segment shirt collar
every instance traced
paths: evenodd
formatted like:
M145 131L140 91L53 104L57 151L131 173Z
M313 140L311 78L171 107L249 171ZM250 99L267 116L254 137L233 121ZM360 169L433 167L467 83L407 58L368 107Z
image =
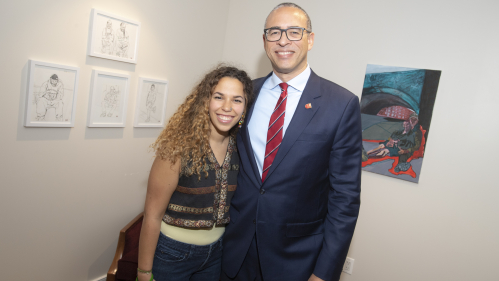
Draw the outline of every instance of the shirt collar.
M298 91L303 92L304 89L307 83L311 73L311 70L308 64L305 70L301 73L286 83L293 88ZM277 77L277 76L274 71L271 76L266 82L267 85L269 89L273 89L279 85L282 81L281 79Z

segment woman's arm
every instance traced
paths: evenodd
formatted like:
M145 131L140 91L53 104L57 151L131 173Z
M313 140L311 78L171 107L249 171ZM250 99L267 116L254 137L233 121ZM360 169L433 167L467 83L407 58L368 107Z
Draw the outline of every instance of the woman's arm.
M149 177L145 204L143 221L140 236L139 245L138 266L140 269L148 271L152 269L155 250L159 236L161 226L161 222L170 199L178 183L180 167L180 159L174 165L170 161L160 159L160 157L156 157L151 169ZM138 281L150 281L150 275L142 273L138 273Z

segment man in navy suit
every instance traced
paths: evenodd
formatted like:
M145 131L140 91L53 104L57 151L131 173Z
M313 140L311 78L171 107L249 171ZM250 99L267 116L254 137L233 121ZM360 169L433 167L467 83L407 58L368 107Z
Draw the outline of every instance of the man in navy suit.
M361 128L359 102L357 96L336 84L317 76L310 68L307 62L307 52L312 49L314 41L310 19L303 9L293 3L283 3L274 8L267 18L263 38L265 50L272 64L273 72L254 81L256 100L251 108L237 138L237 143L241 161L237 189L231 202L230 213L231 220L225 231L222 280L260 280L271 281L294 280L338 280L350 245L358 215L360 202L361 158Z

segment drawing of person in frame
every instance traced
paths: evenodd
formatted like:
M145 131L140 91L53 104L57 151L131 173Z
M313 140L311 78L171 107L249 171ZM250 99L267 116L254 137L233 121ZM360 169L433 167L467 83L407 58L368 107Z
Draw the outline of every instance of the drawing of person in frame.
M41 85L39 93L35 96L36 110L36 121L45 121L45 115L47 114L47 110L51 108L55 108L55 113L56 121L63 121L63 109L64 105L63 101L64 91L64 87L62 81L60 81L57 74L53 74L50 78Z
M146 118L145 122L150 122L151 120L151 114L156 112L156 99L157 93L155 90L155 86L156 85L152 84L149 92L148 92L146 101L147 119Z
M122 22L120 25L120 28L116 30L116 56L128 58L128 53L129 41L130 37L128 32L126 29L126 23Z
M118 86L110 86L109 91L105 92L104 99L101 104L102 108L102 112L100 116L101 117L111 117L118 106L118 100L119 90Z
M102 32L102 50L101 48L102 53L112 55L115 37L114 39L114 32L112 28L112 21L108 20L105 27Z

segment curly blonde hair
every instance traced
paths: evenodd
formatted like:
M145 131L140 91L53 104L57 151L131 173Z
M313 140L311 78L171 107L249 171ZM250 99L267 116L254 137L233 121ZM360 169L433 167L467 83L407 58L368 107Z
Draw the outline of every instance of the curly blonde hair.
M181 174L188 176L195 174L201 177L201 174L204 170L206 178L208 176L206 159L211 149L209 143L210 130L209 101L214 89L222 78L227 77L238 79L242 83L246 101L245 106L248 107L253 95L253 85L251 80L245 71L223 64L219 64L213 70L206 74L202 81L198 84L179 107L157 139L150 147L156 152L156 157L160 157L164 160L168 160L173 164L180 159L181 161ZM238 126L234 126L228 133L234 137L238 131Z

